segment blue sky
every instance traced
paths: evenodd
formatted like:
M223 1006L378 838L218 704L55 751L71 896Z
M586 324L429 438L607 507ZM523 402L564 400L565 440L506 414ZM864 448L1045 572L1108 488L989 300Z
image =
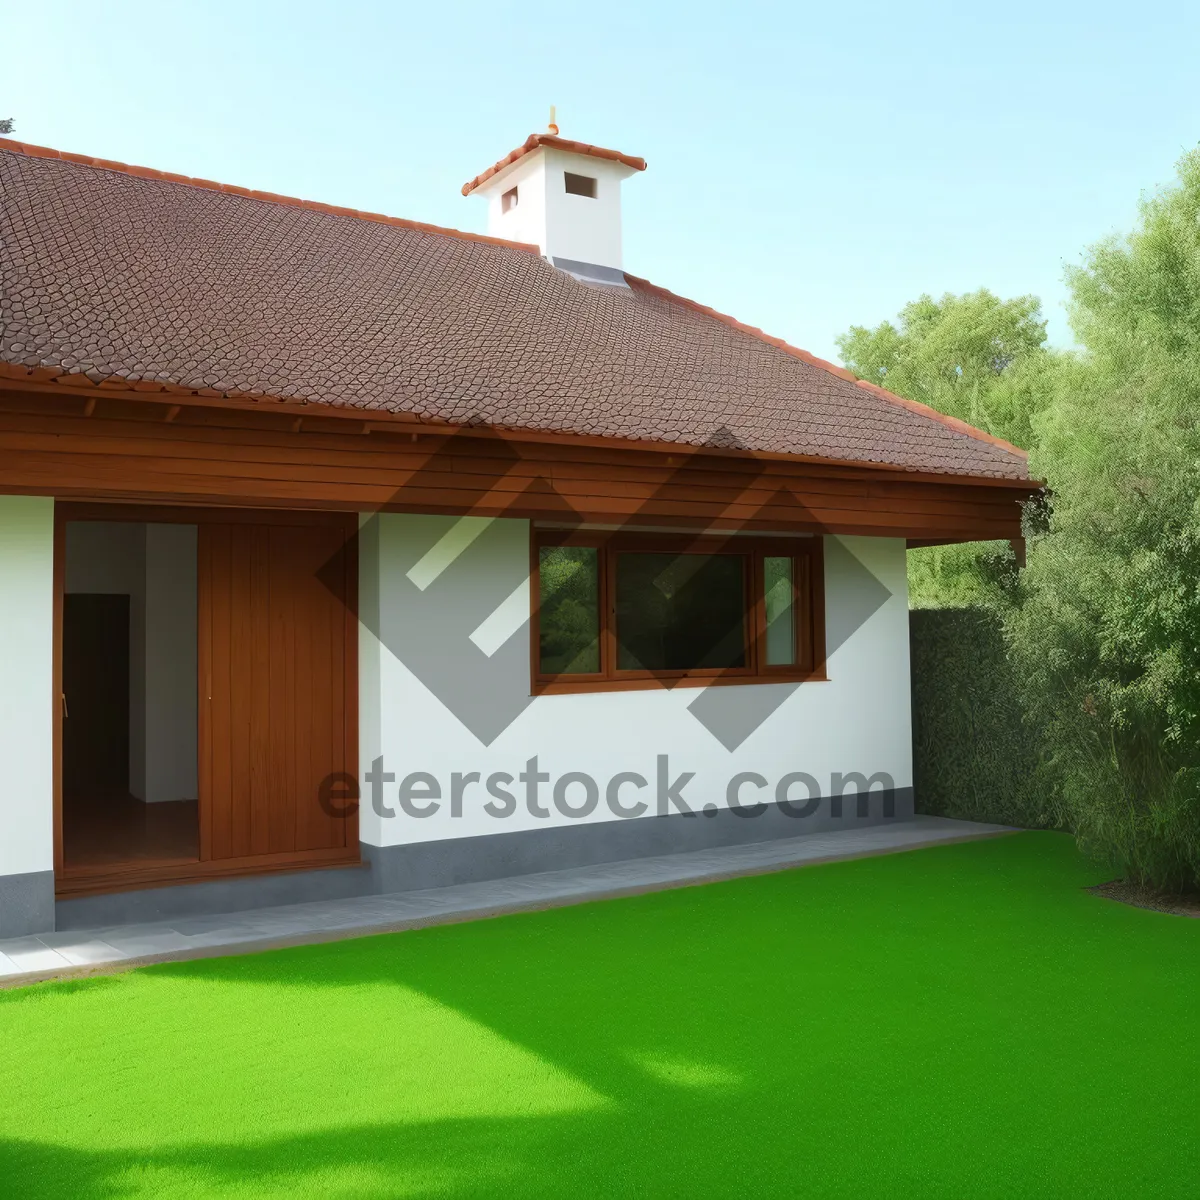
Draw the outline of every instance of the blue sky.
M468 229L484 229L483 202L460 197L459 186L543 125L554 102L563 134L646 157L650 170L625 184L625 268L832 358L835 336L853 323L875 324L919 294L989 287L1005 296L1033 291L1045 301L1053 342L1070 345L1061 268L1100 236L1132 227L1139 193L1170 181L1175 160L1200 139L1200 5L1146 3L862 4L539 3L228 3L40 3L9 6L0 31L8 51L0 78L0 116L14 116L22 140L212 179Z

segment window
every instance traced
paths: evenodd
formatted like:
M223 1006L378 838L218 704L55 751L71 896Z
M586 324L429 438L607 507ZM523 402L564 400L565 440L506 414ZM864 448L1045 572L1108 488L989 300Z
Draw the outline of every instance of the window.
M615 600L617 669L659 671L738 668L746 667L746 578L740 555L617 552L615 568Z
M652 685L654 681L740 682L824 678L823 582L820 538L703 537L534 531L534 671L537 690L575 691Z
M565 189L567 193L596 199L597 193L597 179L568 172L564 172Z
M599 633L600 583L598 563L599 551L594 547L545 546L540 549L538 569L540 602L540 670L551 675L588 673L593 674L600 671Z
M507 213L518 205L518 188L514 187L501 194L501 210L502 214Z

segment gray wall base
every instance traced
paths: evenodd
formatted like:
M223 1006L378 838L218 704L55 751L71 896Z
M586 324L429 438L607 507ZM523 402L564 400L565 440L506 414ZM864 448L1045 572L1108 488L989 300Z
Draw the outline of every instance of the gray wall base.
M829 798L822 798L812 816L798 817L777 804L769 804L757 816L727 809L569 825L384 847L361 844L364 867L287 872L54 901L52 875L0 877L0 937L44 931L97 928L316 901L418 890L725 846L767 841L833 830L860 828L912 818L914 812L912 788L870 794L865 813L860 816L855 795L844 797L838 817ZM5 932L5 884L12 880L43 880L42 907L29 920L44 922Z
M0 876L0 939L5 939L54 931L55 925L54 875L52 870L14 875Z
M726 809L570 825L384 847L362 844L363 858L370 862L379 892L390 893L475 882L625 860L780 839L833 830L861 828L914 816L913 788L871 793L866 815L859 818L856 797L851 794L842 800L840 816L833 816L831 800L823 797L813 815L799 818L777 804L770 804L757 816Z

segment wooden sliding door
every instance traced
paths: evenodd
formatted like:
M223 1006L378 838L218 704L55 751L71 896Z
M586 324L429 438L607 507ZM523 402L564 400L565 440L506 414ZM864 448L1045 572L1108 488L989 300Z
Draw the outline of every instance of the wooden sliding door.
M345 777L356 775L356 653L354 519L278 522L274 520L205 521L199 528L200 860L327 861L357 857L357 816L347 812Z

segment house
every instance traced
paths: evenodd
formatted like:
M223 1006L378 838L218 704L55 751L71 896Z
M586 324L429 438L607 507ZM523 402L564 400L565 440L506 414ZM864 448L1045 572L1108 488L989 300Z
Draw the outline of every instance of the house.
M623 270L620 188L646 168L641 159L563 138L555 130L531 138L462 189L488 203L488 235L476 235L0 140L0 762L0 936L433 886L897 819L913 813L905 552L909 545L1020 537L1020 504L1034 491L1023 452Z

